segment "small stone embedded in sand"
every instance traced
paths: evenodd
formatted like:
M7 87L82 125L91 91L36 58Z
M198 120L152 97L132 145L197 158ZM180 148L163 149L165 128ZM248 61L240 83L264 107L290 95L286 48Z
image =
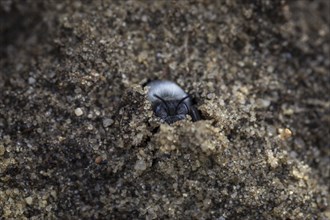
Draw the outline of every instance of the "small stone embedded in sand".
M237 64L241 67L243 67L247 64L245 62L241 61L240 60Z
M268 66L267 69L268 74L269 73L273 73L274 69L274 67L272 66Z
M138 62L140 63L144 63L146 61L148 57L148 53L146 51L142 51L138 56Z
M292 173L291 173L294 177L298 179L302 179L306 181L309 179L309 175L308 174L310 170L310 167L307 165L301 165L303 166L295 167L292 169Z
M74 112L75 112L76 116L78 116L78 117L84 114L83 113L83 112L81 108L76 108Z
M57 197L57 192L54 190L53 189L50 193L53 198L56 199Z
M282 107L283 111L283 114L286 115L293 115L294 114L294 110L291 108Z
M256 106L259 108L266 108L270 106L271 102L270 100L266 99L257 99L256 102Z
M281 129L278 129L280 139L285 140L286 140L292 136L292 131L290 129L286 128L285 129L279 128Z
M138 160L135 165L134 168L134 169L138 171L142 171L146 170L147 166L145 161L142 159L140 160Z
M33 201L33 198L29 196L30 197L25 198L25 202L29 205L32 205Z
M103 126L106 127L107 127L111 126L114 122L114 120L109 118L104 118L102 122L103 122Z
M3 156L5 152L5 148L4 145L0 144L0 156Z
M36 81L36 79L32 77L29 77L28 79L28 83L31 85L35 83Z
M96 164L100 164L103 160L102 156L99 156L95 158L95 162Z
M267 150L266 152L268 159L269 160L267 160L271 167L273 168L277 168L279 164L278 163L278 159L276 158L271 150Z
M207 95L207 99L211 99L210 100L214 98L215 98L215 94L214 93L210 93L208 94Z

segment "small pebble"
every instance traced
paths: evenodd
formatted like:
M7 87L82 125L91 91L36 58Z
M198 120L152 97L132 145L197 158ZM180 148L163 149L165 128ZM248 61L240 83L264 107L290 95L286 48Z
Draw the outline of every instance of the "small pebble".
M33 201L33 198L31 197L27 197L26 199L25 197L25 201L28 205L32 205Z
M81 108L76 108L74 112L75 112L76 116L78 116L78 117L84 114L83 113L83 112Z
M134 168L135 170L139 170L142 171L146 170L147 166L144 160L138 160L135 165Z
M28 80L28 82L30 85L35 83L36 81L33 77L29 77Z
M271 102L270 100L264 99L257 99L256 104L257 107L260 108L266 108L270 106Z
M114 122L115 121L109 118L105 118L104 120L103 118L103 125L104 127L108 127L112 125Z
M292 136L292 132L291 130L287 128L283 129L280 128L279 130L278 128L279 136L282 140L286 140Z
M273 73L274 71L274 67L272 66L268 66L267 69L268 74L269 73Z
M241 61L239 61L238 64L240 67L244 67L245 65L245 63Z
M99 156L95 158L95 163L98 164L102 163L103 159L102 156Z

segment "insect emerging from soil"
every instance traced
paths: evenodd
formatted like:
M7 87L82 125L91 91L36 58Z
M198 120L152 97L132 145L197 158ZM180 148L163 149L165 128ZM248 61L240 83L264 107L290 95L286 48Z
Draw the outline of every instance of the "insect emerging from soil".
M176 122L176 121L184 119L186 115L190 115L193 121L196 121L200 119L200 116L197 108L192 105L192 101L189 95L181 88L175 83L170 81L163 81L157 80L149 83L145 86L149 87L148 96L148 100L152 103L152 107L154 112L156 116L160 118L169 124Z

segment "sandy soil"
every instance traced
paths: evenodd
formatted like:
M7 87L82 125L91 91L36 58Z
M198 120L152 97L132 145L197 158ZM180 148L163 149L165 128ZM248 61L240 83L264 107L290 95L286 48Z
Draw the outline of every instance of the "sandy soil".
M229 0L217 1L206 0L194 1L82 1L0 0L0 219L232 219L329 219L330 146L329 129L330 117L329 0L314 1ZM154 117L142 85L152 79L166 79L175 81L193 96L204 120L193 122L189 119L170 125L164 124Z

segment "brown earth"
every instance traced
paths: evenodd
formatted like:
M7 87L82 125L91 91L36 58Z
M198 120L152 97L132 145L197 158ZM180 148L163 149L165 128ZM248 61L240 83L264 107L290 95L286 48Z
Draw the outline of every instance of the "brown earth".
M330 5L328 0L312 1L231 0L215 1L208 0L192 1L81 1L0 0L0 219L170 219L329 219L330 146L329 142L330 102L329 15ZM195 123L188 119L171 125L163 124L153 115L142 85L152 79L167 79L175 81L194 97L203 119Z

